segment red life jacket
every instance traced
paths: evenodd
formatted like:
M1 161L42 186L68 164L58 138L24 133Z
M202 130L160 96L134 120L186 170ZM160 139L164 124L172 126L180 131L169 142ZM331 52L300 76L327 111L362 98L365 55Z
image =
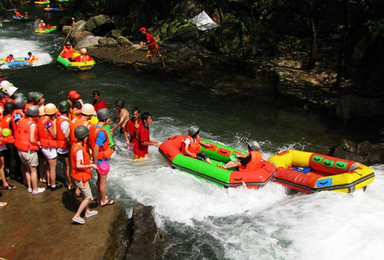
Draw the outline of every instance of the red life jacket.
M5 59L5 62L10 62L14 60L11 56L7 56Z
M259 168L260 164L262 161L262 157L260 152L258 151L250 151L248 156L251 156L251 160L244 166L242 165L241 164L239 168L242 169L255 170Z
M61 56L64 58L73 58L73 55L74 51L73 47L68 47L68 48L65 46L63 46L63 50Z
M12 116L9 114L8 114L4 116L3 117L1 120L1 124L3 129L7 128L11 130L11 134L9 136L5 137L4 138L5 142L8 143L14 143L14 138L13 133L10 127L12 119Z
M190 139L190 143L188 148L189 152L195 155L199 153L200 151L200 147L201 147L200 143L200 139L198 137L195 139L194 139L189 135L185 137L187 138L185 139ZM182 147L182 153L185 155L189 155L186 152L185 145L184 141Z
M38 151L39 149L38 145L34 143L31 143L30 136L30 127L34 124L36 124L33 120L32 118L26 117L19 120L18 125L17 134L15 139L15 143L16 148L22 151L26 151L33 150ZM35 140L38 140L37 134L37 130L36 128L35 135Z
M113 151L109 146L109 138L108 134L104 128L97 126L93 125L92 124L90 128L89 139L89 143L90 149L92 149L93 150L96 144L97 137L100 132L103 131L106 137L106 141L104 143L99 149L98 160L104 159L108 159L112 156L113 152Z
M90 168L84 168L80 169L76 168L76 155L79 150L83 151L84 160L83 165L89 165L90 163L90 156L82 145L76 143L71 146L70 154L71 166L71 176L76 180L81 181L84 183L89 180L92 176L92 172Z
M90 61L93 59L88 55L83 55L82 53L82 55L75 57L75 61L78 62L85 62Z
M80 118L76 117L70 122L70 138L71 144L73 144L77 142L78 140L75 136L75 131L76 127L83 125L87 127L88 129L90 124L86 121Z
M61 116L57 118L56 122L57 138L56 137L57 143L57 147L60 148L67 148L67 143L65 137L65 132L64 134L61 128L61 124L64 122L66 122L70 123L70 120L67 118Z
M22 109L14 109L12 113L11 120L12 118L11 124L12 122L12 126L14 133L16 139L17 130L18 126L18 123L17 123L13 120L16 114L20 114L21 118L17 121L19 122L23 117L24 119L25 115Z
M57 146L57 142L53 136L49 133L47 128L45 127L47 123L51 122L52 126L53 127L54 127L53 123L49 117L47 116L41 116L37 124L38 132L39 139L42 147L44 147L48 148L52 147L56 148Z

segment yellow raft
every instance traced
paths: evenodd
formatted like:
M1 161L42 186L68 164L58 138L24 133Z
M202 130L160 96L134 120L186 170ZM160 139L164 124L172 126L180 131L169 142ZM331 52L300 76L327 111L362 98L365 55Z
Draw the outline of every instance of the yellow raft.
M268 161L275 165L277 169L274 177L274 181L283 185L290 189L307 193L312 193L320 191L335 191L349 193L359 189L364 188L373 181L375 176L372 168L354 161L346 160L321 154L302 151L288 150L279 153L269 158Z

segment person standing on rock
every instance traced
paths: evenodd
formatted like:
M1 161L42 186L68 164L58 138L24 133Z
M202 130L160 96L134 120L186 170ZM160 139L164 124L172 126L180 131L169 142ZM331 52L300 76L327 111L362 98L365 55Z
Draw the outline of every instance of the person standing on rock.
M97 165L92 163L91 164L90 155L84 147L84 143L86 143L90 132L87 127L83 126L78 126L75 130L75 135L77 139L76 143L71 146L70 154L72 170L71 171L71 175L74 180L77 187L80 191L83 199L75 215L72 219L73 222L80 224L85 224L85 220L80 216L85 209L85 217L88 218L99 213L96 210L90 211L88 207L89 202L93 198L89 183L89 181L92 177L91 169L97 169Z
M152 58L154 56L159 57L162 63L162 66L165 67L165 63L164 59L159 50L158 44L151 34L149 33L145 27L141 27L139 30L143 36L143 40L139 43L139 48L141 48L145 46L148 46L148 48L146 56L152 64L153 61Z

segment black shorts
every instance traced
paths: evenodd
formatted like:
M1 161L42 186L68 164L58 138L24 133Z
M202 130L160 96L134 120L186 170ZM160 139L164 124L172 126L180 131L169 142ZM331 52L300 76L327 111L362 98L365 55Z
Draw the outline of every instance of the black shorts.
M204 152L199 152L196 156L196 158L199 160L203 160L204 162L207 158L208 160L208 157L206 153Z
M57 153L58 157L61 158L69 158L70 156L69 157L69 152L64 154Z

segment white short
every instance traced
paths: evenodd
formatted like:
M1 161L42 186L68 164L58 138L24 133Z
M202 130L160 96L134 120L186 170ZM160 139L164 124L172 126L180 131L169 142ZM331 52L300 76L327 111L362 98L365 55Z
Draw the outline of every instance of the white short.
M49 160L57 158L57 152L56 148L43 148L42 146L41 151L45 158Z

